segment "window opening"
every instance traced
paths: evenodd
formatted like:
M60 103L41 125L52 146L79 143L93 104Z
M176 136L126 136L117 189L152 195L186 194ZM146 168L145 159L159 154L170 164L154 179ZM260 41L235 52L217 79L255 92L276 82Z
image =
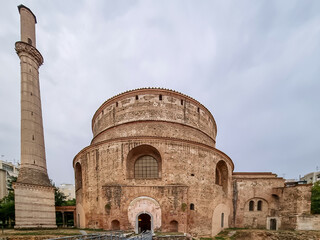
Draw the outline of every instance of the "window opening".
M224 213L221 213L221 228L225 227L224 226Z
M136 95L135 98L137 101L139 99L138 95Z
M143 179L158 178L159 176L158 167L158 163L156 159L151 156L147 155L146 155L137 159L136 163L135 161L135 168L134 166L135 173L134 171L135 178L145 178Z
M183 105L183 100L181 98L181 105Z
M159 96L159 100L162 100L162 95L160 94Z
M190 210L194 210L194 204L192 202L190 205Z
M249 211L253 211L254 209L254 201L251 200L249 203Z
M258 211L262 211L262 202L263 201L259 200L257 205L257 209Z

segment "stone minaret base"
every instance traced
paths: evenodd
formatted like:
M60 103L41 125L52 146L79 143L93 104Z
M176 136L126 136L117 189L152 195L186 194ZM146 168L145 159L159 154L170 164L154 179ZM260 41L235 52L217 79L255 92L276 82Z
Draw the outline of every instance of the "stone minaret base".
M54 188L45 186L35 185L20 183L16 182L14 185L15 197L15 207L16 211L15 220L15 229L32 228L56 228L55 215L55 203Z

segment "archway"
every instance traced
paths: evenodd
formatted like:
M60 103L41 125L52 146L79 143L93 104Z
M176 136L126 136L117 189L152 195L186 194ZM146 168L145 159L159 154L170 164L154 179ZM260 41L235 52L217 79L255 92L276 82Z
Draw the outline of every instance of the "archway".
M113 220L111 223L111 229L114 230L120 230L120 222L117 220Z
M170 223L170 232L178 232L178 222L176 220L172 220Z
M132 229L135 229L135 233L139 233L139 226L140 222L139 219L143 220L143 219L139 217L143 214L146 214L150 216L151 222L150 230L153 232L158 230L161 229L161 209L159 203L154 199L146 196L143 196L136 198L130 202L128 209L128 218L129 222L132 227Z
M140 233L146 231L151 231L152 220L150 215L145 213L138 215L138 232Z

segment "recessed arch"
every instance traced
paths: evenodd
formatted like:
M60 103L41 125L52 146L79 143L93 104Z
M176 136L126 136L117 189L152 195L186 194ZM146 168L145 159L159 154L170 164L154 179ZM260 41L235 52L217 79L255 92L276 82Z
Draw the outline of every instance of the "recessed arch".
M82 168L80 163L78 161L75 166L75 185L76 191L82 188Z
M130 150L127 156L127 177L130 178L135 178L135 176L138 172L138 177L136 178L144 179L153 178L151 179L157 178L161 178L162 170L162 159L159 151L154 147L153 146L144 144L145 145L140 145ZM142 169L144 169L137 166L141 163L142 166L147 166L148 171L144 173ZM139 169L142 170L139 172ZM138 164L136 167L136 163ZM157 170L157 174L155 174L156 172Z
M174 220L173 220L170 222L170 232L178 232L178 224L179 226L178 221Z
M225 228L228 228L229 226L230 211L231 212L230 206L229 206L225 204L220 204L214 209L212 217L212 236L214 236L216 235Z
M222 160L221 160L217 163L216 167L215 176L215 184L222 186L222 189L225 191L223 192L227 192L228 186L228 168L226 162Z
M117 220L113 220L111 223L111 229L114 230L120 230L120 222Z
M157 230L161 228L161 209L159 203L154 199L150 197L145 196L141 196L134 199L130 202L128 209L128 219L131 226L135 231L137 234L139 231L139 216L142 214L149 214L151 218L151 231Z

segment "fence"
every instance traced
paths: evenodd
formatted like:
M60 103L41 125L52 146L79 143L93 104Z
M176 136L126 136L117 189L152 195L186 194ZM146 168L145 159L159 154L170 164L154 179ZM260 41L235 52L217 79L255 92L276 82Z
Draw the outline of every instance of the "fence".
M64 237L48 239L49 240L152 240L152 232L148 231L134 236L128 237L123 234L123 232L114 232L100 233L85 235L77 235Z

